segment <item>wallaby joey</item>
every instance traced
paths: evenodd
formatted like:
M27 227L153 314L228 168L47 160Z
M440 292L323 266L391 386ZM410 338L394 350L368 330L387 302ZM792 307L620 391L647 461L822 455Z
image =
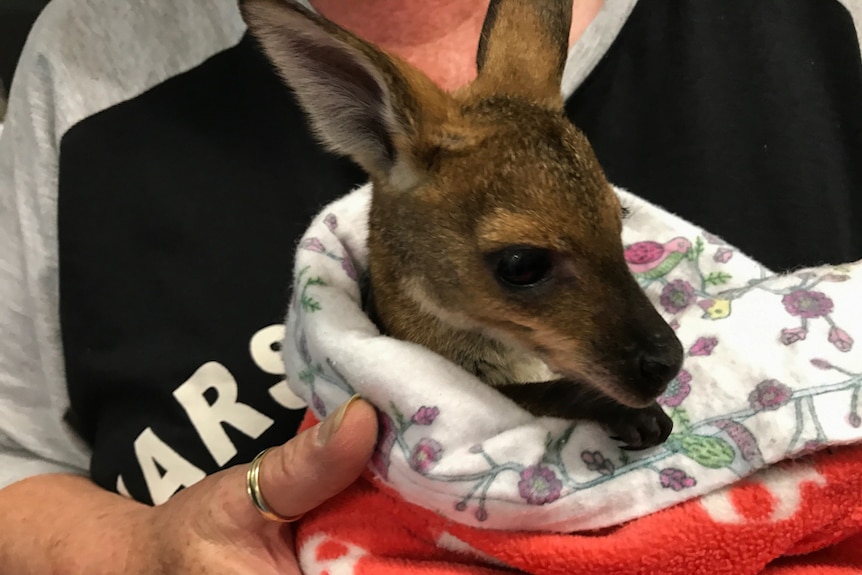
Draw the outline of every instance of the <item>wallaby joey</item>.
M655 401L682 367L683 349L674 332L654 308L627 267L621 237L623 209L586 138L565 116L561 85L572 15L572 0L492 0L483 27L477 56L478 76L469 86L446 94L420 71L295 3L283 0L242 0L244 20L306 113L313 131L331 151L350 157L368 173L373 184L368 237L370 313L386 335L421 344L465 368L535 415L598 421L630 449L642 449L664 442L673 424Z

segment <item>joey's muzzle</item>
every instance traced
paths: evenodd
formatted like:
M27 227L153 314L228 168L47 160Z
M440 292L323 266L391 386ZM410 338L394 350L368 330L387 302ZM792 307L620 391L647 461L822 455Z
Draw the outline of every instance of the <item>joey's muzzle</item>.
M668 385L677 375L682 367L684 356L684 350L674 331L655 309L638 286L639 297L635 298L629 308L627 329L622 331L627 341L621 348L625 350L623 361L618 364L621 369L617 375L625 392L632 394L635 402L649 403L664 392Z
M651 396L657 396L664 392L667 386L679 372L682 366L683 358L682 346L669 326L667 329L653 335L650 340L638 349L629 360L631 363L630 370L640 383L638 387Z

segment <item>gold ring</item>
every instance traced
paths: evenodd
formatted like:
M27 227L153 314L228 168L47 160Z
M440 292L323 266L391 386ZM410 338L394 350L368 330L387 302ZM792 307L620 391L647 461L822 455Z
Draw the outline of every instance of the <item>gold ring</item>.
M265 456L272 448L267 448L258 454L252 461L247 472L247 492L253 505L264 518L271 521L283 523L289 523L294 522L301 518L304 514L288 517L282 516L272 511L266 502L261 491L259 479L260 467L262 461Z

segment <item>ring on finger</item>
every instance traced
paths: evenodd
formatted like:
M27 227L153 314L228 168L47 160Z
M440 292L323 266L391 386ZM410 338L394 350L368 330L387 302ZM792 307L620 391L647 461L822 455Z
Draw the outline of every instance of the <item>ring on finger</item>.
M262 493L259 479L260 473L260 467L265 455L273 448L267 448L259 453L252 461L247 472L247 492L253 505L264 518L270 521L282 523L289 523L294 522L301 518L304 514L292 516L283 516L273 511L267 503Z

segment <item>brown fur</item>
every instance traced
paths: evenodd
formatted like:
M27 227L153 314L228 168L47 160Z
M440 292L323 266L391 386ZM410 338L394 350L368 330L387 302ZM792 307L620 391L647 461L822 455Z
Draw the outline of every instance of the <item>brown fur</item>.
M277 0L246 0L242 7L248 24L301 102L323 141L335 150L352 156L370 173L374 186L369 225L369 269L375 316L385 333L426 346L481 377L538 415L577 417L613 411L605 420L626 436L626 424L607 419L632 421L646 413L666 437L667 421L653 401L680 367L681 345L636 283L624 261L621 237L622 209L585 136L566 119L559 87L567 50L572 3L559 0L494 0L485 23L477 60L480 74L473 84L453 94L444 94L421 72L297 6ZM494 253L513 245L551 250L554 266L550 279L530 289L508 289L494 277ZM332 95L331 109L317 101L326 92L306 86L318 77L306 74L305 50L329 44L346 60L335 65L329 58L310 58L316 75L332 73L334 86L378 83L380 102L370 107ZM357 144L323 113L343 109L343 117L361 127ZM639 378L645 348L665 370L648 382ZM362 68L369 77L356 82L344 66ZM658 441L635 424L644 444Z
M559 79L562 75L568 53L568 39L572 16L572 2L556 0L491 0L479 43L477 58L478 77L471 87L473 95L505 95L556 107L563 107Z

